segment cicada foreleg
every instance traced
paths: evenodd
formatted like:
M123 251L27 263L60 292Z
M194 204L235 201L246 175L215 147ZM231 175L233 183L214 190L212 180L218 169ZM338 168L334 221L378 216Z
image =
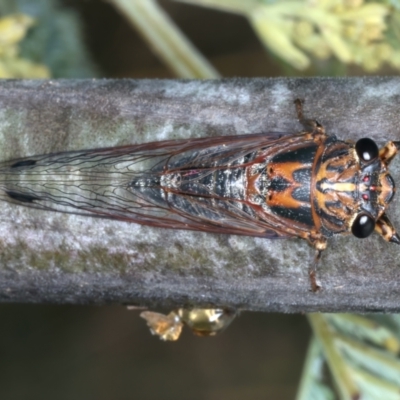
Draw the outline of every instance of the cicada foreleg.
M384 239L388 242L393 243L400 244L400 238L393 225L390 221L386 214L384 213L377 221L375 227L375 231Z
M384 147L379 150L379 158L388 166L393 159L398 153L400 149L400 142L398 141L389 141Z

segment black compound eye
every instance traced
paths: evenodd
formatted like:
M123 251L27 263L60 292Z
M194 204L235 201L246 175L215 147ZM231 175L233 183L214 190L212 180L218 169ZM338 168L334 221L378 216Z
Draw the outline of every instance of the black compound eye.
M351 228L352 233L355 237L360 238L365 238L371 235L371 234L374 230L375 226L375 221L370 215L362 213L363 214L358 215L354 221Z
M367 138L364 138L357 141L355 147L358 156L363 162L368 163L372 161L377 158L379 154L379 150L378 147L375 142L371 139Z

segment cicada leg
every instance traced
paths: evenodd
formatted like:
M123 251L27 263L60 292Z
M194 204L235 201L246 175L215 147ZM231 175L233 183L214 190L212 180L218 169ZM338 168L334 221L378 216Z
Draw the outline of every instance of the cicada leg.
M379 158L388 166L393 159L399 151L400 149L400 142L398 141L392 141L387 143L384 147L380 149L379 154Z
M393 243L400 244L400 238L392 224L384 212L384 214L376 221L375 230L379 235L380 235L387 241Z
M303 126L308 133L309 130L314 137L315 138L322 137L326 137L325 128L317 121L312 119L308 119L304 118L303 109L304 100L296 99L294 102L296 109L297 116L299 121Z
M315 254L314 259L311 264L309 268L309 275L311 287L311 291L315 293L319 291L321 287L317 281L317 267L319 262L321 258L322 252L326 249L327 245L327 240L324 236L316 235L314 237L310 237L309 241L315 249Z

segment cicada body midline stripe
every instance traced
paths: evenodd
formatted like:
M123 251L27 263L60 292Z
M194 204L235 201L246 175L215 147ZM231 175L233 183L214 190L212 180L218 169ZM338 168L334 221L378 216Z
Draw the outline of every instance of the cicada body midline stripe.
M388 171L388 165L400 149L400 142L390 142L380 150L371 139L364 138L355 143L341 140L326 134L322 126L314 121L304 121L300 101L296 101L299 120L312 128L294 135L275 133L217 137L159 142L110 148L68 152L35 156L0 163L0 200L39 209L114 219L170 229L186 229L207 232L254 236L268 238L304 238L316 248L316 262L326 247L327 239L335 235L352 234L362 239L375 231L388 241L400 244L400 240L385 212L395 193L395 183ZM314 265L310 272L313 290L318 290Z

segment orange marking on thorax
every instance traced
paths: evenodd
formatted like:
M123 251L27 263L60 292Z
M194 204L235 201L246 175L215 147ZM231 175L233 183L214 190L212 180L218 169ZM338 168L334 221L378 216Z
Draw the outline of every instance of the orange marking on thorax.
M292 194L295 189L307 183L305 182L298 182L294 179L293 174L297 170L306 168L311 166L300 162L285 162L281 163L270 163L268 166L268 174L270 179L278 178L282 178L289 183L288 187L284 190L280 191L271 191L267 200L267 203L270 207L277 206L289 208L298 208L304 206L308 207L310 206L309 202L305 202L299 201L293 198Z
M303 206L310 206L310 203L298 201L292 197L292 192L294 189L294 187L290 187L284 191L280 192L272 192L267 200L268 206L272 207L276 206L288 208L299 208Z
M301 186L301 183L296 182L293 177L293 173L297 170L305 168L310 166L309 164L305 164L300 162L284 162L282 163L272 163L268 164L268 169L269 175L271 179L275 176L281 177L288 181L297 187Z

